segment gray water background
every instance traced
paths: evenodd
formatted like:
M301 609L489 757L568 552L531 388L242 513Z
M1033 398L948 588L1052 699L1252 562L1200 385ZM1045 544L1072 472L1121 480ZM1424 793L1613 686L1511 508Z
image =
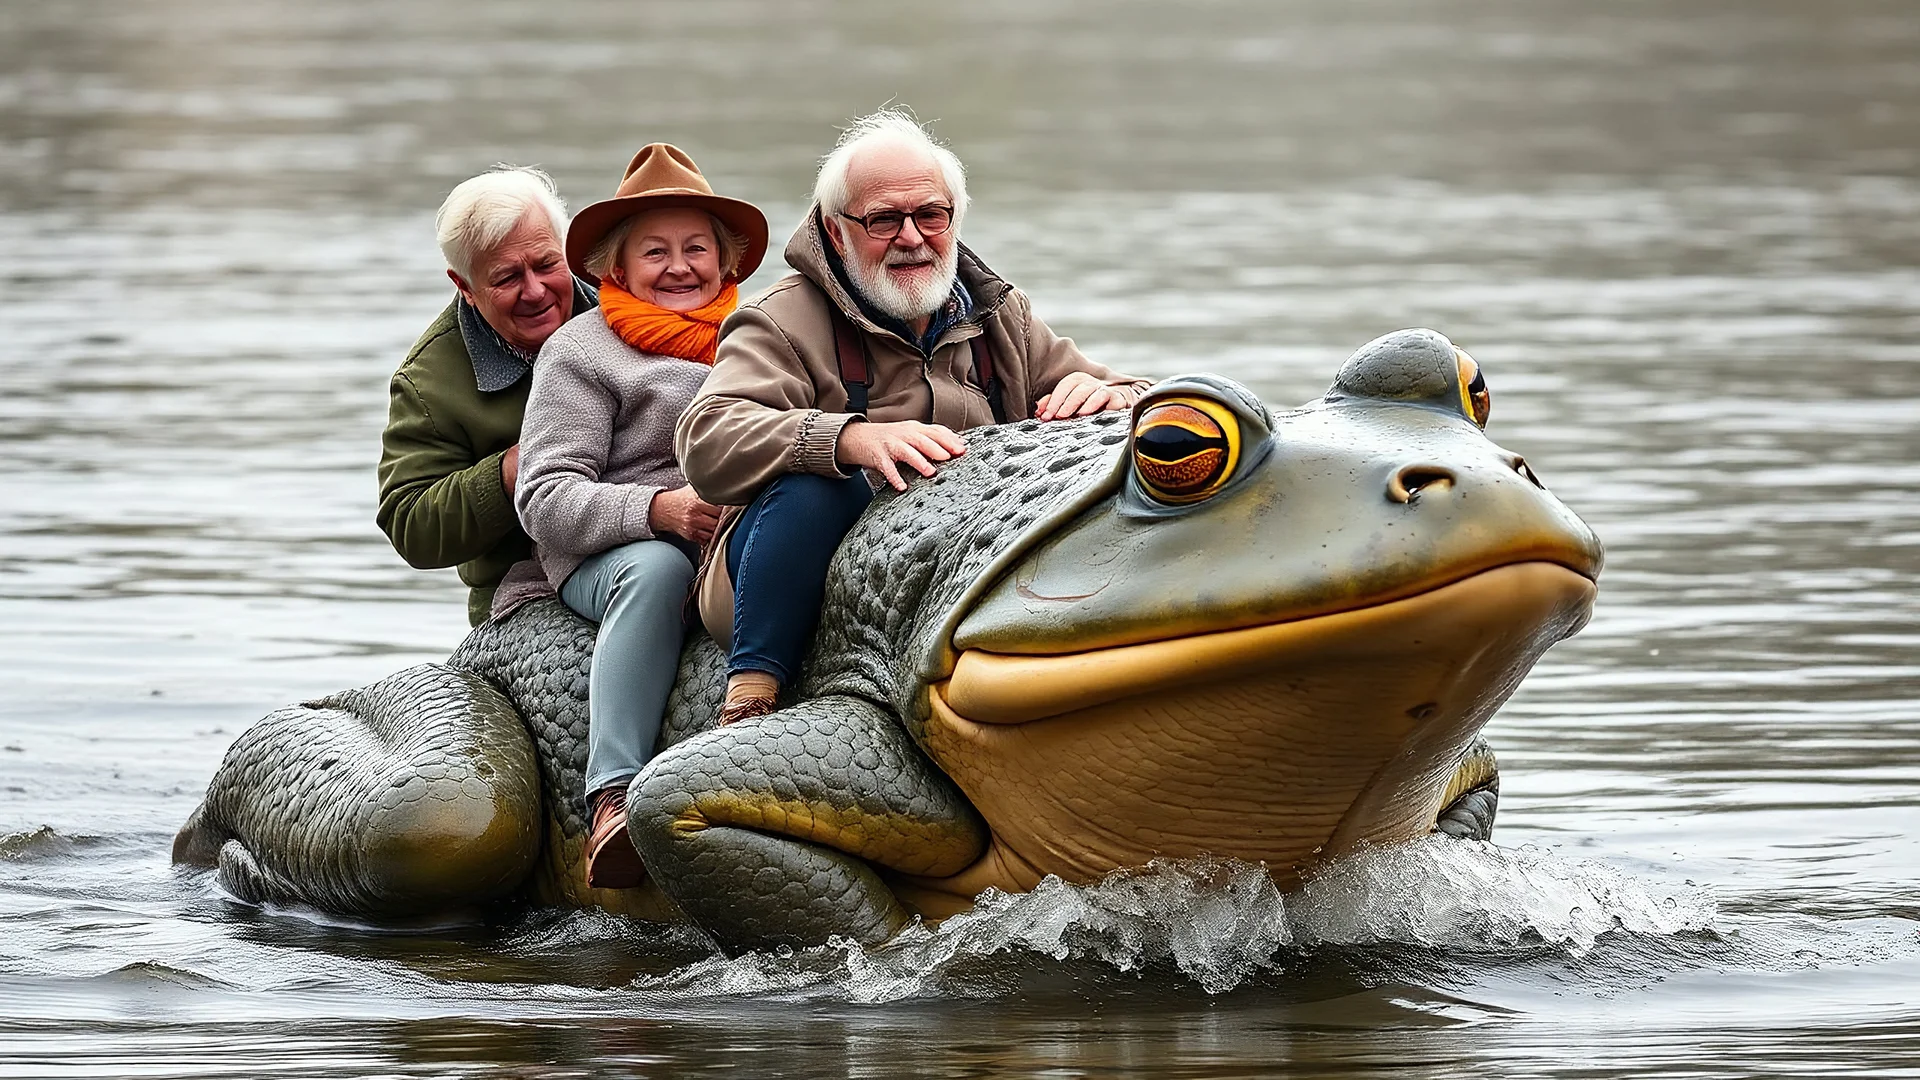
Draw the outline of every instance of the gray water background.
M1068 3L336 3L69 0L0 6L0 726L0 1076L828 1074L862 1075L1920 1076L1920 14L1901 0ZM894 949L712 960L690 939L592 915L533 914L505 926L396 936L237 907L165 861L167 844L237 731L276 706L444 656L465 630L453 575L407 570L371 524L386 376L447 297L430 213L450 185L500 159L549 167L574 207L610 193L629 154L656 138L690 149L719 189L757 201L784 236L837 123L894 98L913 104L968 162L976 204L966 239L1099 360L1146 375L1219 370L1284 405L1315 397L1354 346L1401 325L1436 326L1480 358L1494 391L1492 436L1525 456L1610 546L1592 626L1551 652L1489 729L1505 770L1497 847L1397 852L1341 869L1304 896L1277 898L1229 868L1197 885L1177 867L1127 897L1074 889L1025 899Z

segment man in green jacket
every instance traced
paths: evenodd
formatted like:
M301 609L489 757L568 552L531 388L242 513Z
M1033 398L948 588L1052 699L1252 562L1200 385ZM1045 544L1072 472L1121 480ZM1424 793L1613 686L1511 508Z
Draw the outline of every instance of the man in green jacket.
M377 521L397 551L415 569L455 567L469 588L468 615L474 626L486 619L496 588L511 565L530 556L531 542L519 525L512 498L518 472L518 442L534 359L549 336L576 314L598 304L594 289L571 275L564 254L567 214L549 177L535 169L503 168L466 180L452 191L437 213L437 236L458 296L423 333L391 380L389 418L382 440Z

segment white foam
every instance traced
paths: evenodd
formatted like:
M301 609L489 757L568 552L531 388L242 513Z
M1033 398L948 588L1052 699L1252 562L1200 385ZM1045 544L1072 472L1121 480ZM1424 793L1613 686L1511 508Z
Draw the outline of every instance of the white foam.
M991 889L977 898L974 909L930 929L918 925L864 958L864 989L898 995L907 979L886 977L886 969L904 960L904 970L934 972L960 958L1023 951L1062 960L1097 960L1124 972L1167 961L1210 992L1222 992L1238 985L1292 940L1282 896L1261 866L1222 860L1158 860L1142 871L1117 873L1091 886L1077 887L1050 876L1028 894L1009 894Z
M1370 850L1325 868L1296 893L1282 895L1260 865L1215 859L1159 860L1142 870L1118 873L1090 886L1073 886L1051 876L1025 895L986 891L970 911L932 927L917 923L883 946L867 950L842 939L820 948L707 959L663 977L641 979L635 989L673 995L823 994L864 1003L995 991L968 975L987 957L1036 957L1101 964L1124 973L1171 966L1211 995L1227 992L1261 971L1283 967L1294 950L1322 946L1409 946L1486 952L1554 946L1578 955L1609 931L1660 936L1713 929L1718 907L1710 890L1692 886L1670 887L1633 879L1613 867L1539 851L1439 838L1391 848Z
M1690 885L1667 885L1636 879L1605 863L1568 859L1534 848L1506 849L1487 842L1434 838L1400 846L1371 850L1327 867L1289 899L1292 925L1302 944L1397 944L1462 949L1501 949L1550 943L1577 955L1590 949L1601 934L1613 931L1662 936L1713 929L1718 904L1710 888Z

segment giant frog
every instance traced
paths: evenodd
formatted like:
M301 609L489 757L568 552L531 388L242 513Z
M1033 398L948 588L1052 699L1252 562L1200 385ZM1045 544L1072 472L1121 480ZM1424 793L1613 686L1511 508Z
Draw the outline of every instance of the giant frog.
M381 919L425 915L515 896L695 923L727 950L849 939L881 942L913 919L963 911L983 889L1028 890L1049 875L1081 883L1161 857L1206 855L1261 862L1283 888L1343 853L1435 833L1487 837L1497 800L1497 767L1479 732L1545 650L1586 623L1603 554L1596 536L1514 455L1483 434L1491 402L1478 364L1439 333L1423 330L1391 333L1354 353L1321 399L1278 413L1230 380L1201 374L1158 382L1131 411L1045 425L1029 421L969 432L967 454L901 493L882 492L836 554L807 671L780 712L724 728L713 726L725 682L721 649L701 634L687 644L657 753L630 788L628 827L651 875L638 890L592 890L584 883L582 782L593 627L550 599L478 627L447 661L274 713L237 739L175 846L175 860L213 866L232 895Z

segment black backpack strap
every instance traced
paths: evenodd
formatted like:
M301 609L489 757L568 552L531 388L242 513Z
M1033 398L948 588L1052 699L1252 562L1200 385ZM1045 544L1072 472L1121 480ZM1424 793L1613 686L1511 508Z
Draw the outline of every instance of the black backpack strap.
M991 348L987 341L984 325L979 334L969 340L978 384L987 398L996 424L1006 424L1007 418L1002 387L994 368Z
M868 408L868 391L872 384L870 358L865 340L856 330L844 313L828 299L833 326L839 373L847 392L849 412L865 415Z
M833 325L838 372L847 392L849 412L865 415L868 409L869 390L872 384L871 357L866 339L839 308L830 304L830 315ZM977 383L988 400L995 423L1004 424L1007 420L1002 382L998 378L984 326L980 333L969 340Z

